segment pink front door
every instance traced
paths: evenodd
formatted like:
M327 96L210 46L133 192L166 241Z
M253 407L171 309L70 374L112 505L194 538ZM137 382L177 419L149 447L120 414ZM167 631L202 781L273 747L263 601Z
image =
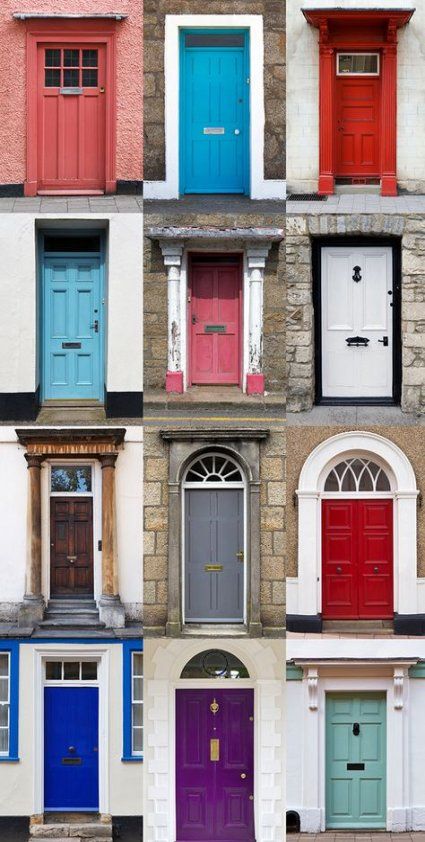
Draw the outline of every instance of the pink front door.
M51 43L38 45L37 78L38 117L37 122L37 188L39 193L78 193L103 192L105 187L106 127L106 105L108 93L106 89L106 47L100 44L70 44Z
M191 264L189 300L190 365L189 380L191 385L221 384L234 385L240 384L241 307L241 268L239 259L228 262L211 259L208 263L203 259L199 261L193 260Z

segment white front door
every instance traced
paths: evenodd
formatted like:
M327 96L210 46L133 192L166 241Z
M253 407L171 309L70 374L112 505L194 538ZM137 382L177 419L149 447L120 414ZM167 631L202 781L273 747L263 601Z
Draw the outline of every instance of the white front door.
M323 246L321 259L322 397L351 399L362 398L391 398L393 394L393 291L392 249L388 247L351 247Z

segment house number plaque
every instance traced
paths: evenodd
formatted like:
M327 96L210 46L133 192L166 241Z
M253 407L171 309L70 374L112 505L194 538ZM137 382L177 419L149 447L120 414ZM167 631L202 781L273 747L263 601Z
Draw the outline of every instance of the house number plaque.
M203 131L204 135L224 135L225 131L224 127L204 127Z
M213 762L218 762L220 758L220 740L216 738L212 738L210 741L210 760Z

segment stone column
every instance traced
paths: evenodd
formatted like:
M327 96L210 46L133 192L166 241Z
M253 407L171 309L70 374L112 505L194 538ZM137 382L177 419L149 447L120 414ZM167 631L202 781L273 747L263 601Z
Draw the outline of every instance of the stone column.
M333 84L335 71L334 64L334 49L320 43L320 57L319 80L320 91L319 112L319 174L318 191L320 195L334 194L334 167L333 158L334 136L335 129L333 116L334 100ZM321 38L323 34L321 29Z
M183 245L179 243L159 242L167 272L168 324L168 368L166 376L166 392L182 393L184 389L183 382L183 373L181 365L181 332L182 328L180 308L180 291L181 265L183 250Z
M99 457L102 470L102 594L99 604L99 612L101 621L105 623L107 627L123 627L125 623L124 608L119 597L116 531L115 475L115 465L117 458L117 454L107 454Z
M42 562L41 539L41 468L44 457L26 453L25 457L28 469L27 527L27 545L26 562L25 593L23 602L20 607L18 620L19 626L32 627L43 619L44 603L42 592Z
M384 47L382 51L382 96L381 127L380 131L382 150L381 196L397 196L396 161L396 137L397 103L397 44L392 44Z
M181 532L180 528L181 514L180 482L169 482L168 486L169 492L169 536L168 559L168 604L166 628L167 636L177 636L181 633L182 627L181 605L182 585Z
M246 387L247 394L263 394L265 387L264 375L262 371L263 341L263 291L265 262L270 249L271 244L267 243L260 246L249 246L246 251L249 276L249 351Z

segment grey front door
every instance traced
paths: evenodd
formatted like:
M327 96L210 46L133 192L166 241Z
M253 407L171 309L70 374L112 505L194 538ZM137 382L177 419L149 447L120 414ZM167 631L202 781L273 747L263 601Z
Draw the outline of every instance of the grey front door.
M190 622L243 622L244 616L243 600L244 590L244 515L243 489L199 489L191 490L187 489L185 499L185 621Z

